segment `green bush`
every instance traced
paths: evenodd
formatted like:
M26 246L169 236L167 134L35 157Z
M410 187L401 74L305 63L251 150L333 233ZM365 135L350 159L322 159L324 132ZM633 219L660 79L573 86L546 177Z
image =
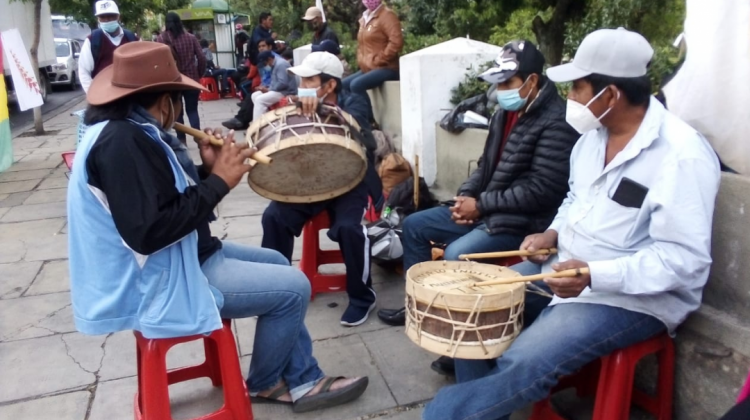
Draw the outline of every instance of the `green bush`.
M464 77L463 81L451 90L451 97L450 101L452 105L456 106L462 101L475 96L486 93L489 87L488 83L478 79L479 75L491 67L494 63L491 61L475 66L473 65L467 68L467 72Z

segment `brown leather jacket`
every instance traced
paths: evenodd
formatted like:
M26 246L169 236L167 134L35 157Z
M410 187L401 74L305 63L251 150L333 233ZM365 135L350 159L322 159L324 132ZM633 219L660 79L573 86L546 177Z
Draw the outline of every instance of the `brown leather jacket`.
M364 17L360 18L359 23L357 59L360 70L365 73L375 69L385 68L395 70L399 70L399 54L403 46L403 38L400 21L395 13L383 4L375 13L366 25Z

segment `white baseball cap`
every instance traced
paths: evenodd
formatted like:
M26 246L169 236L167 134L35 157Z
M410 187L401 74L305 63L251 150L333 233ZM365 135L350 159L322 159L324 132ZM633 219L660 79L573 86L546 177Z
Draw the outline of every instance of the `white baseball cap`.
M309 8L308 8L302 20L309 21L310 21L318 17L322 17L322 11L318 8L314 6Z
M95 16L98 16L108 14L115 14L119 15L119 9L117 5L114 1L108 0L101 0L96 2L95 7Z
M601 29L588 34L581 43L572 62L547 69L547 77L554 82L567 82L577 80L592 74L598 74L612 77L627 78L634 78L646 75L648 67L654 52L648 41L642 35L622 28L615 29Z
M288 70L290 72L301 77L311 77L322 74L326 74L333 77L341 79L344 71L341 61L335 56L327 52L313 52L306 56L300 65L292 67Z

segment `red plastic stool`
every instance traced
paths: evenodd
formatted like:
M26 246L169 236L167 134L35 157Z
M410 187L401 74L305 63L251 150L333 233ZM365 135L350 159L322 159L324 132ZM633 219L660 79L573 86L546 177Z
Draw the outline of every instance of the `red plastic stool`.
M234 98L239 97L238 93L237 92L236 86L232 78L225 76L227 79L229 90L226 94L223 95L224 98Z
M202 377L210 378L214 386L223 386L224 404L219 410L193 420L252 420L253 416L246 384L242 377L236 344L231 328L231 320L223 320L223 328L212 332L209 336L199 335L166 339L148 339L143 337L140 332L134 331L137 347L138 389L134 399L134 420L172 420L168 385ZM199 365L167 371L166 356L170 348L177 344L204 339L205 362Z
M658 420L672 420L673 385L675 360L673 340L665 333L624 349L618 350L592 363L570 377L562 378L559 384L553 389L552 393L568 388L575 387L579 396L591 395L593 381L597 381L593 420L629 420L631 402L650 413ZM634 388L634 381L636 364L644 357L654 353L658 361L658 378L655 397ZM553 411L548 398L535 404L530 420L565 420Z
M221 99L219 88L215 78L211 77L202 77L199 82L204 88L208 89L208 92L202 90L199 95L199 100L204 101L208 101L217 100Z
M340 250L321 250L319 244L319 231L330 228L330 220L326 211L324 211L315 216L305 224L303 231L303 246L302 255L300 261L300 269L308 278L311 284L311 300L318 293L346 291L346 274L321 274L318 270L321 265L343 263L344 259Z

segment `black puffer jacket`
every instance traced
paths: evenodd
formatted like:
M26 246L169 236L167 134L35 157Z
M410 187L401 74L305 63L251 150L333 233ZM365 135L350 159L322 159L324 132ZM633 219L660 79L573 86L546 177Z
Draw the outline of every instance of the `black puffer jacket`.
M477 198L477 208L490 233L525 235L544 231L553 219L568 190L569 164L571 150L580 135L565 121L566 103L559 95L553 83L547 81L528 111L520 117L511 131L498 165L497 158L506 122L506 113L500 110L492 117L485 149L476 169L459 189L458 194Z

